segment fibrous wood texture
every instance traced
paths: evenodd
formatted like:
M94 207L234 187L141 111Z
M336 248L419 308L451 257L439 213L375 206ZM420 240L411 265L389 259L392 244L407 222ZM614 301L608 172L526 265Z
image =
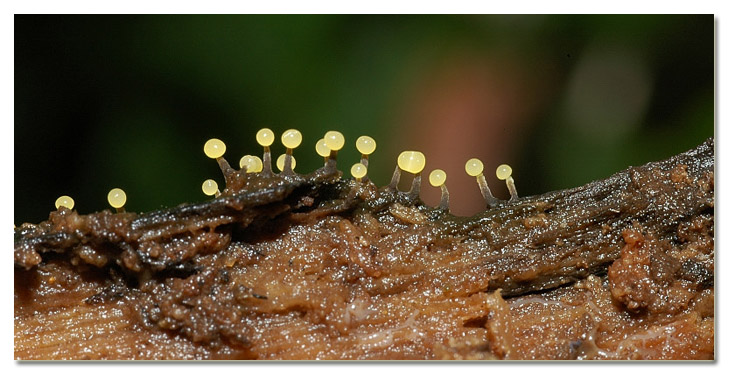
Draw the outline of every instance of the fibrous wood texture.
M632 168L578 188L500 202L472 218L456 217L441 209L426 207L414 194L341 178L333 162L309 175L247 175L221 163L228 185L221 198L145 214L101 212L85 215L66 209L52 212L47 222L22 225L15 233L15 356L19 359L669 359L714 359L714 142L711 138L695 149L663 161Z

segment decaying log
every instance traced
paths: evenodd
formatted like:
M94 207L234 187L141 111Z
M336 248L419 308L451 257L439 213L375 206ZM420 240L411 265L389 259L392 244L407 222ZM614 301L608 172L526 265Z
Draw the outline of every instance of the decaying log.
M272 359L705 359L714 357L714 142L711 138L697 148L664 161L631 168L582 187L504 201L473 217L455 217L443 209L428 207L411 193L342 178L332 164L305 176L291 174L256 176L225 169L227 188L216 200L142 214L101 212L85 215L63 208L51 213L48 221L20 226L15 233L15 354L18 359L68 359L91 358L134 359L249 358Z

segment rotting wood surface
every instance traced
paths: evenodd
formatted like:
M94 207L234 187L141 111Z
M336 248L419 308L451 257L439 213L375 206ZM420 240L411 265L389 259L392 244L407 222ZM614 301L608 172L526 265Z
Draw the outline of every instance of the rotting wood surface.
M48 221L15 229L15 356L19 359L202 359L219 358L314 359L714 359L714 141L710 139L696 148L667 160L625 170L609 178L577 188L501 202L475 217L454 217L443 210L427 207L411 194L342 179L332 165L308 175L248 177L225 167L227 187L222 196L212 201L143 214L102 212L84 215L65 209L52 212Z

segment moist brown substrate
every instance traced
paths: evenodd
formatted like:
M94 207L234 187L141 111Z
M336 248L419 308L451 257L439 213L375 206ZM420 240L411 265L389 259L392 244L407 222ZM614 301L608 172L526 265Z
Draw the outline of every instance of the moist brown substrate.
M241 175L228 171L229 189L218 200L145 214L102 212L83 216L68 210L53 211L48 221L15 230L15 356L19 359L598 359L712 359L714 355L714 142L710 140L696 149L664 161L630 169L583 187L500 203L474 218L459 218L426 206L407 194L341 180L333 169L323 169L305 177L293 176L240 180Z

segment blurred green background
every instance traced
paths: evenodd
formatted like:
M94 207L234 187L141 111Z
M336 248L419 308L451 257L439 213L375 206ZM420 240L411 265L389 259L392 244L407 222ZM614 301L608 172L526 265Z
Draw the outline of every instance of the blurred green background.
M45 220L59 195L73 196L78 212L87 213L107 208L106 195L112 187L122 187L128 194L127 210L144 211L207 199L200 190L201 181L211 177L224 184L216 163L203 155L202 144L213 136L227 142L227 158L236 168L241 155L262 153L253 137L260 127L270 127L278 134L292 127L302 130L305 142L295 152L298 172L310 172L323 162L314 152L314 143L329 129L341 130L349 140L337 161L347 177L350 165L358 160L353 141L362 133L375 137L379 148L371 158L370 177L380 186L388 183L400 150L422 150L427 156L426 173L435 168L446 169L454 214L469 215L484 209L475 180L464 173L463 162L474 156L484 160L486 177L497 197L509 197L501 182L493 176L499 163L511 163L518 191L523 196L580 185L626 168L667 157L693 147L714 134L714 20L712 15L588 16L427 15L395 16L350 15L110 16L15 16L15 140L14 217L16 224ZM428 204L438 204L439 191L424 184L422 197ZM284 152L278 141L273 154Z

